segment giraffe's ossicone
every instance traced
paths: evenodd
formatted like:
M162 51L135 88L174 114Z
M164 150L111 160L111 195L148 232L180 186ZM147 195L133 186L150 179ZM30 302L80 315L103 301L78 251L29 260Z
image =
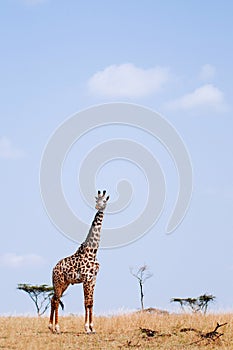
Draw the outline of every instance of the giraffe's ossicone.
M85 314L85 329L87 333L95 332L93 326L92 316L93 306L93 297L97 274L99 269L99 264L96 260L96 255L99 247L100 235L104 213L109 196L106 197L106 190L102 194L99 190L96 199L96 207L97 211L86 239L74 254L59 261L54 268L52 276L54 290L54 294L51 300L51 308L49 328L52 331L59 333L60 331L58 323L58 308L60 303L60 299L62 295L67 288L71 284L83 283ZM53 323L55 323L55 328L53 328ZM55 320L53 319L55 314Z

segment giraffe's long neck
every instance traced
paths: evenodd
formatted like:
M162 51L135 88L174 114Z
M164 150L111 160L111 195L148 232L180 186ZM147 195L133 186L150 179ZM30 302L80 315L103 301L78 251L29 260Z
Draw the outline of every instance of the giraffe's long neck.
M98 250L100 238L100 233L102 225L103 218L104 214L103 211L99 210L96 214L86 239L84 243L86 247L94 249Z

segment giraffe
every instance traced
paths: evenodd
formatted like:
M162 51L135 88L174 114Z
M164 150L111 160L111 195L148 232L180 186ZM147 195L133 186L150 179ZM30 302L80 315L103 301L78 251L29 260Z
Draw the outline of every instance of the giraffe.
M49 328L53 333L53 327L54 313L55 315L55 333L60 333L60 328L58 322L58 312L59 302L62 306L60 299L62 295L67 288L71 284L83 283L85 314L85 329L86 333L95 333L93 326L92 314L93 312L93 296L96 280L96 276L99 269L99 264L96 260L96 256L99 245L101 227L105 210L109 196L105 197L106 191L103 191L103 195L99 190L96 199L96 207L97 211L86 239L74 254L59 261L54 268L52 276L54 290L54 294L51 300L51 308Z

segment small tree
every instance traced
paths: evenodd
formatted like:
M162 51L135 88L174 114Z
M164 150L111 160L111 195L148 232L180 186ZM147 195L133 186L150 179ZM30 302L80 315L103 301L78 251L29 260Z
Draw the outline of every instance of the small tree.
M130 271L133 276L138 280L140 289L140 293L141 309L144 310L144 300L143 285L147 279L149 279L153 275L149 270L148 266L144 264L144 265L139 268L135 273L133 270L133 268L130 268Z
M53 287L49 286L45 284L41 285L20 284L19 283L17 289L25 291L30 297L33 301L36 307L38 317L44 314L48 308L50 304L51 297L53 296L54 291ZM61 305L63 305L62 302Z
M192 312L197 312L198 310L197 302L197 298L173 298L172 297L171 302L175 302L179 303L183 311L185 311L185 307L191 308Z
M195 298L173 298L172 297L171 302L178 302L183 310L186 307L190 308L194 313L201 311L202 312L205 314L206 314L207 310L208 307L210 302L213 302L216 297L210 294L210 295L205 294Z
M213 301L217 298L216 297L212 295L208 295L204 294L204 295L199 296L198 301L199 307L201 311L205 314L206 314L207 310L208 307L210 302L215 302Z

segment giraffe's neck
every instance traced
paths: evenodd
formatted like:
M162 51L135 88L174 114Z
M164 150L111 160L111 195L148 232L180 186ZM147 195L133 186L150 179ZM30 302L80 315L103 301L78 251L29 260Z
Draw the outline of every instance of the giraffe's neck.
M100 237L100 233L102 225L103 217L104 216L103 211L98 211L95 216L88 234L86 239L84 243L86 247L94 249L98 249L99 245Z

